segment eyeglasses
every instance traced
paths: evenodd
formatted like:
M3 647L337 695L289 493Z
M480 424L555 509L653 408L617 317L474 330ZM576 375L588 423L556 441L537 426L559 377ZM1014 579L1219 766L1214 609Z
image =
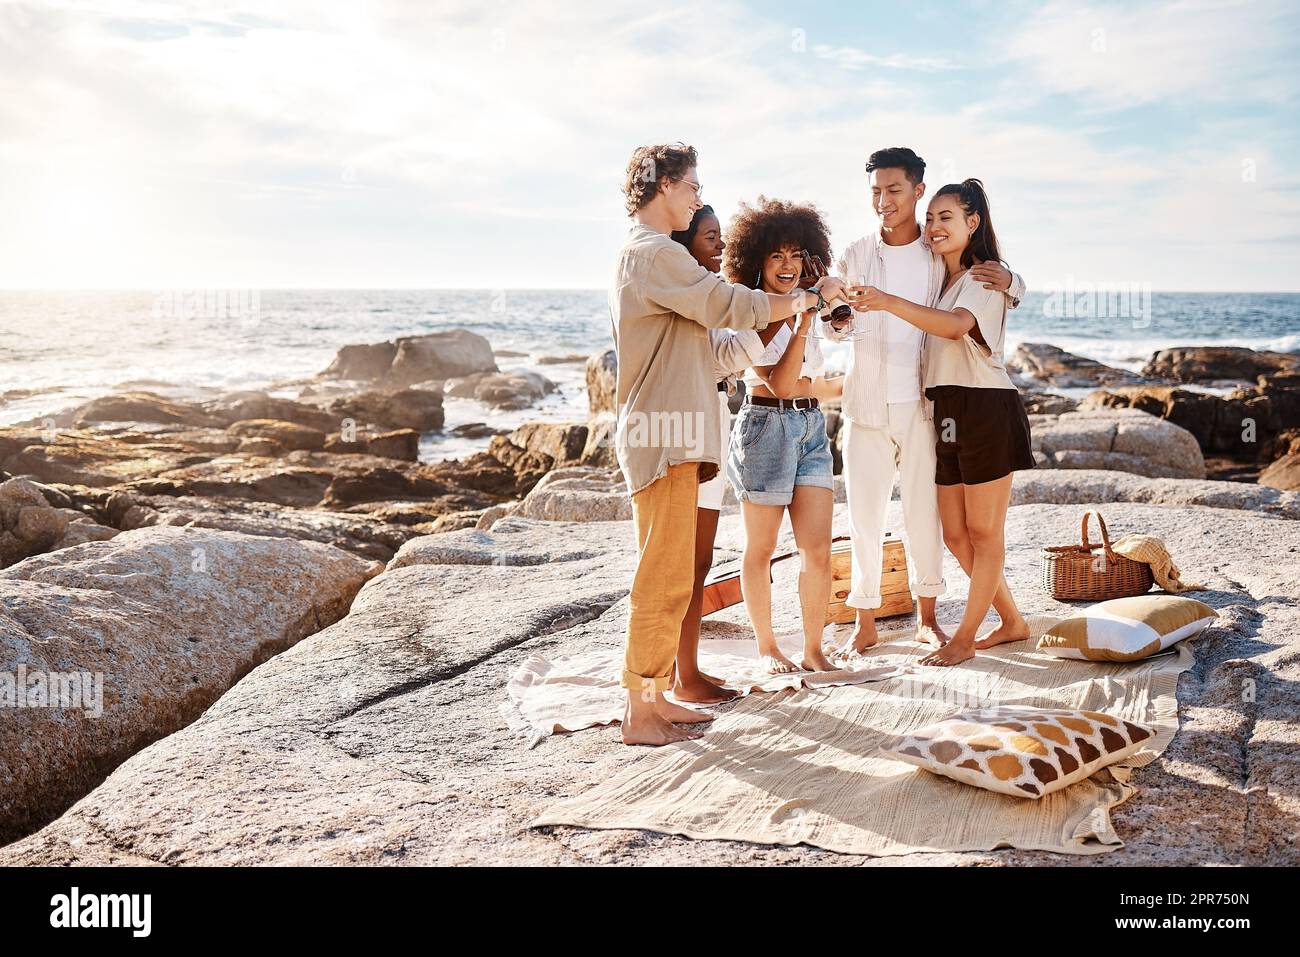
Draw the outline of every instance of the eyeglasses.
M683 183L691 187L695 192L697 201L702 201L702 184L692 182L684 179L679 179L675 182Z

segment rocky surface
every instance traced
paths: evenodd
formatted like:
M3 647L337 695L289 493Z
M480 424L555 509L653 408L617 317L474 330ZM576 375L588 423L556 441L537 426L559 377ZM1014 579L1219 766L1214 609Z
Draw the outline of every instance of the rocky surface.
M128 442L86 430L57 430L52 432L21 428L0 428L0 467L12 474L31 476L42 482L57 482L95 486L109 486L154 476L161 472L208 460L219 454L210 449L196 450L165 438L150 442Z
M1143 374L1152 378L1171 380L1184 383L1234 381L1256 382L1260 376L1269 376L1279 373L1300 371L1300 354L1259 351L1241 347L1199 346L1171 348L1157 351L1143 368Z
M1116 503L1142 503L1176 507L1201 506L1230 510L1239 509L1292 519L1300 519L1300 493L1235 482L1222 481L1149 478L1122 471L1037 469L1014 473L1012 504L1061 504L1084 505Z
M1143 377L1127 370L1112 367L1065 351L1053 345L1042 343L1020 343L1005 363L1009 372L1023 379L1058 388L1076 388L1103 385L1123 385L1141 382Z
M191 722L249 670L344 615L361 584L380 567L328 546L199 529L150 528L28 559L0 573L0 667L13 676L21 665L28 675L102 674L102 714L95 714L91 696L77 701L77 707L7 707L0 729L0 841L11 840L47 822L95 786L123 759Z
M1226 396L1170 386L1144 386L1097 391L1085 397L1080 407L1084 409L1133 408L1161 417L1186 429L1194 435L1205 454L1230 456L1239 460L1268 463L1278 448L1280 438L1291 430L1300 429L1300 384L1263 378L1258 385L1236 389Z
M408 428L379 433L358 425L351 441L287 419L236 419L222 428L171 422L144 426L21 428L0 429L0 467L8 474L26 476L40 483L78 489L78 504L93 520L116 529L194 521L205 527L231 528L261 534L299 535L353 549L366 556L386 559L410 536L431 532L441 517L458 512L461 524L473 524L482 510L525 494L557 461L543 454L524 460L529 451L508 444L510 466L486 453L435 464L417 462L420 433ZM125 509L110 518L102 503L115 491L139 496L149 517L136 514L131 525L121 524ZM431 410L422 397L409 401L399 393L374 393L357 408ZM298 414L292 409L245 396L225 404L227 417L251 410ZM518 433L546 448L554 428L541 425ZM391 522L393 502L408 509L401 522ZM350 516L330 519L322 513L349 510ZM585 439L585 426L578 426L577 449ZM331 413L326 420L337 425L343 416ZM418 509L419 520L409 520L410 511ZM89 528L74 530L84 539Z
M191 726L141 751L51 826L0 851L3 864L321 864L334 863L721 864L752 863L966 865L1294 864L1299 860L1294 822L1300 808L1300 768L1295 763L1297 704L1289 689L1300 677L1300 550L1293 521L1248 510L1116 503L1106 509L1111 527L1144 530L1164 537L1188 576L1206 581L1211 590L1197 595L1221 611L1220 623L1195 643L1197 665L1179 681L1180 731L1160 759L1133 774L1139 793L1113 814L1124 849L1087 859L1016 850L859 859L803 847L772 847L635 832L526 827L546 805L607 778L644 755L619 745L613 727L551 738L530 751L498 712L508 677L532 654L556 656L594 644L620 644L634 544L628 523L565 524L506 519L490 531L464 531L408 542L386 574L366 585L346 618L256 669ZM1060 614L1068 610L1039 591L1038 547L1077 535L1079 507L1074 505L1014 505L1008 521L1008 580L1026 612ZM777 627L793 626L797 616L792 568L782 566L774 592ZM731 608L707 622L706 636L743 634L743 611ZM949 559L952 594L940 600L941 617L955 622L966 579ZM734 555L742 542L738 515L723 514L719 555ZM836 509L836 531L848 527L843 506ZM900 505L893 503L889 527L900 527Z
M1022 404L1027 414L1036 415L1058 415L1076 410L1079 404L1077 400L1054 393L1022 390L1021 395Z
M73 500L59 490L44 486L24 478L10 478L0 482L0 568L8 567L30 556L69 547L91 541L103 541L115 536L119 530L99 523L88 513L73 507Z
M1175 424L1134 409L1081 409L1056 416L1030 415L1032 446L1040 468L1119 470L1152 477L1205 478L1204 459L1195 437Z

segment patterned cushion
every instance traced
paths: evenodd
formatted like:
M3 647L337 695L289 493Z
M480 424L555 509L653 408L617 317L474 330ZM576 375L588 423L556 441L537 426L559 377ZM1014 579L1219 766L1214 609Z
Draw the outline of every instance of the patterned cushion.
M1105 601L1085 609L1081 614L1054 625L1037 641L1037 649L1053 656L1103 661L1133 661L1159 653L1179 641L1196 634L1215 620L1217 613L1206 604L1191 598L1167 595L1151 594Z
M894 746L885 750L886 755L961 782L1018 797L1039 798L1084 779L1100 769L1134 754L1154 733L1151 729L1100 712L1015 706L967 711L927 726L902 737Z

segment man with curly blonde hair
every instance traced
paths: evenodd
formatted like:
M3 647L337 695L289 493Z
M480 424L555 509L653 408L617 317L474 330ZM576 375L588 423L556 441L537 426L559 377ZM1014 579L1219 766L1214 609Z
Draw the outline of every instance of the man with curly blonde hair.
M698 736L697 732L675 726L712 720L708 715L668 702L662 693L668 688L682 622L689 607L694 582L693 555L698 485L718 473L722 456L712 353L707 328L760 329L813 306L807 291L777 296L727 282L698 263L670 233L687 229L702 204L695 149L680 143L637 147L628 163L623 187L626 209L634 224L620 253L608 298L618 362L616 400L619 414L615 445L632 503L640 556L632 584L622 686L628 691L621 736L627 744L661 745ZM827 280L827 295L843 292L836 280Z

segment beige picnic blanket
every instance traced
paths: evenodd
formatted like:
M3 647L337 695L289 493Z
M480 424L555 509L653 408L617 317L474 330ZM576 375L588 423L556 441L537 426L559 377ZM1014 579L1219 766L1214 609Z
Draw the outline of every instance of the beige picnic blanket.
M621 721L626 693L617 683L623 667L623 648L597 645L578 654L552 658L533 656L522 664L507 684L508 704L503 710L510 725L528 738L530 748L550 734L577 731ZM702 671L723 680L743 696L756 692L775 692L803 687L825 687L881 680L899 673L899 666L856 658L843 670L822 673L802 672L771 676L762 666L754 639L748 637L731 639L707 638L700 642L699 662ZM778 645L793 662L800 660L801 638L797 633L777 634Z
M1055 658L1032 650L1032 641L999 646L954 669L911 667L906 673L874 683L749 697L718 718L702 739L652 751L608 781L546 810L533 824L640 829L707 839L730 839L777 845L807 844L833 851L876 856L935 851L973 851L1009 847L1088 855L1123 846L1111 823L1109 811L1136 793L1129 780L1131 769L1150 762L1166 747L1177 729L1176 686L1179 674L1194 663L1188 640L1164 655L1135 663L1105 663ZM1082 782L1038 800L1010 797L963 784L881 756L879 750L897 736L969 707L998 703L1101 710L1156 729L1148 748ZM869 661L900 666L915 660L916 648L885 644L869 652Z

